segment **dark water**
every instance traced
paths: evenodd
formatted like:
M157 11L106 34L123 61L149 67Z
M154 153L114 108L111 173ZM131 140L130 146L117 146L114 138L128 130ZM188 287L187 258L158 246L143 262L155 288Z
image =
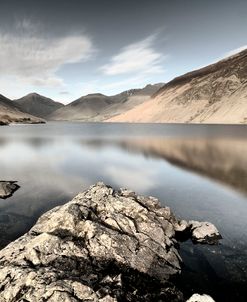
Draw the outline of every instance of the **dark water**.
M187 219L208 220L216 225L224 238L219 246L208 246L194 245L190 242L182 243L181 254L185 264L184 271L179 281L188 296L191 292L203 292L211 295L218 301L247 301L247 194L233 187L217 179L222 170L234 185L231 178L239 176L245 187L247 173L245 147L247 143L247 127L241 126L146 125L96 124L60 123L50 123L45 125L20 125L0 128L0 180L17 180L21 188L9 199L0 201L0 243L2 247L27 231L44 211L69 200L79 192L97 181L102 181L116 188L125 187L133 189L140 194L153 195L159 198L164 205L169 205L178 217ZM233 166L241 162L241 169L219 170L223 161L221 154L209 148L210 164L218 173L215 177L207 177L207 171L200 174L173 164L166 160L167 153L163 153L162 144L166 141L166 151L171 139L178 141L204 140L217 142L222 139L227 142L227 146L233 146L231 153ZM169 153L184 152L171 145ZM197 151L196 155L203 164L206 155L201 156ZM159 153L154 147L153 140L159 143ZM235 141L242 143L235 153ZM228 173L235 170L235 174ZM208 175L212 176L212 170Z

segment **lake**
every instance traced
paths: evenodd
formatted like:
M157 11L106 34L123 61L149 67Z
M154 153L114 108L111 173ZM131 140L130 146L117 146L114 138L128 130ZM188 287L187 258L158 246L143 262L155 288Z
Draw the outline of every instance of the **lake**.
M135 190L139 194L158 196L163 205L168 205L178 217L213 222L221 232L223 239L219 246L194 245L189 241L181 244L181 254L184 261L184 272L176 281L188 295L195 292L211 294L217 301L247 301L247 155L247 126L138 124L62 123L51 122L44 125L15 125L0 128L0 180L17 180L21 187L10 199L0 200L0 247L4 246L30 229L40 215L53 207L64 203L95 182L102 181L116 188L125 187Z

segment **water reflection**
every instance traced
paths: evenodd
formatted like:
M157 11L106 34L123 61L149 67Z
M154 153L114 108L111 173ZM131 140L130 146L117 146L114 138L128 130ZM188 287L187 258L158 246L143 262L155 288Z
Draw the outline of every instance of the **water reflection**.
M122 142L122 146L127 148L128 151L141 152L147 156L162 158L174 164L203 174L226 183L246 193L247 193L247 141L238 139L183 139L141 139Z
M224 132L222 127L202 127L182 128L178 126L163 126L139 125L133 132L134 126L119 126L90 124L60 124L55 126L49 125L29 127L7 127L0 131L0 163L1 179L18 181L21 188L10 198L0 202L0 245L3 246L27 231L44 211L69 200L79 192L97 181L103 181L115 187L130 187L140 194L157 196L163 203L170 206L178 216L188 219L208 220L216 224L224 238L220 247L193 246L189 242L183 245L181 250L186 264L185 277L203 284L197 284L198 288L206 288L213 291L215 286L236 286L236 291L231 289L232 293L241 292L240 301L246 301L242 283L247 281L247 232L247 196L236 191L247 192L247 159L245 155L247 150L246 128L237 127L239 135L233 135L235 127L229 128ZM230 301L232 297L228 291L224 301ZM223 298L219 296L218 301Z

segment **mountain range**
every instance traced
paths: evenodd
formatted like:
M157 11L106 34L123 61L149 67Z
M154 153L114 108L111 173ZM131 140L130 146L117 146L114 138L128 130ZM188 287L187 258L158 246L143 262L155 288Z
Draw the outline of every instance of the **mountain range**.
M31 115L25 112L23 112L18 104L5 97L2 95L0 95L0 125L7 125L10 123L30 123L34 124L37 123L43 123L46 122L42 119Z
M2 96L2 99L5 99L7 104L5 107L0 107L0 121L3 125L12 122L26 122L28 117L30 119L29 123L43 122L44 120L69 121L103 121L131 109L147 100L165 84L155 84L153 85L148 85L141 89L132 89L113 96L107 96L99 93L86 95L78 99L67 105L54 101L51 99L35 93L31 93L21 98L12 101ZM23 121L22 121L21 117L18 121L11 112L15 112L18 116L23 117ZM3 117L8 114L8 119Z
M57 102L36 93L29 94L19 99L12 101L1 95L0 96L0 124L6 124L13 122L24 122L33 123L44 122L44 120L66 121L123 122L141 122L188 123L247 123L247 49L243 51L210 65L178 77L165 84L161 83L147 86L141 89L132 89L113 96L108 96L98 93L83 96L67 105Z
M112 122L153 122L176 123L247 123L247 49L243 51L218 62L176 78L166 84L153 95L151 99L120 115L108 120Z
M113 96L107 96L99 93L95 94L91 94L84 96L65 106L55 111L47 117L50 120L63 120L86 121L103 121L113 117L129 110L146 101L165 84L156 84L154 85L148 85L141 89L135 89L129 90Z

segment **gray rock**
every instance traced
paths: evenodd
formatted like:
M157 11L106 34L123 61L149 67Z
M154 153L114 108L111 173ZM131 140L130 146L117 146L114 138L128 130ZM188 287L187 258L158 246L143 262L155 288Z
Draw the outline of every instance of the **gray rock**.
M204 294L204 295L195 294L188 300L186 301L189 302L216 302L209 296Z
M191 234L192 240L193 241L197 243L216 244L222 237L217 229L212 223L208 222L189 221L189 226L191 230Z
M178 232L183 232L187 231L190 226L188 222L184 220L180 220L182 221L177 221L177 223L175 223L174 228L175 226L175 231Z
M13 195L14 192L19 189L19 187L16 182L17 181L0 181L0 197L1 199L5 199Z
M122 189L115 191L101 182L92 186L86 191L77 195L73 200L62 206L57 207L42 215L30 231L0 251L0 302L28 301L32 302L45 301L64 301L68 302L85 301L104 302L127 301L165 301L176 302L183 301L183 296L171 282L171 277L181 272L181 261L177 250L179 246L176 237L177 232L186 232L193 224L177 220L168 207L161 207L157 198L138 196L133 191Z
M121 190L117 192L102 183L98 183L84 192L77 195L73 200L62 206L57 207L43 215L29 232L0 251L0 302L31 301L99 301L103 302L126 301L183 301L182 294L167 280L172 276L180 272L181 259L177 250L178 243L175 238L175 226L176 220L169 208L160 206L158 200L152 197L144 197L135 195L133 191Z

